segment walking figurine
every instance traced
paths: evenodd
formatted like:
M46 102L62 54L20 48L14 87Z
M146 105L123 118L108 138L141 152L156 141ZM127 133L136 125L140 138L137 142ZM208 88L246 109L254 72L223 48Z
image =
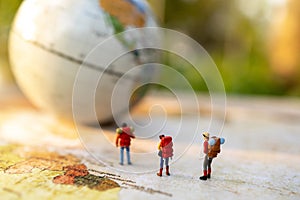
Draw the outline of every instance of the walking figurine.
M158 155L160 156L160 169L158 173L157 172L157 176L162 176L164 162L165 160L166 171L166 175L169 176L170 176L169 167L169 158L172 158L173 154L173 146L172 137L170 136L160 135L159 137L161 141L160 142L158 145L158 149L159 151Z
M225 141L225 139L223 138L219 138L215 136L211 137L211 140L209 137L209 133L207 132L203 132L203 134L202 134L204 139L203 146L203 151L205 155L203 163L203 176L199 177L200 180L206 180L211 178L211 171L212 173L211 167L212 161L216 156L217 158L217 154L221 152L221 150L220 145L224 143Z
M120 146L120 165L123 165L124 161L124 149L126 149L127 159L128 166L132 164L130 158L130 150L131 138L135 138L134 133L133 135L134 129L131 127L127 126L127 124L123 122L122 127L116 129L117 136L116 139L116 147Z

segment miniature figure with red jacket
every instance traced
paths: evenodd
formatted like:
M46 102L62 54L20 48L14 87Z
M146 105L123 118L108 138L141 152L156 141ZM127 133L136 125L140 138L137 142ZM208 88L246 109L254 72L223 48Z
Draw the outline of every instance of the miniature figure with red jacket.
M212 173L211 167L212 161L221 151L220 145L224 143L225 141L225 139L223 138L219 138L215 136L211 137L211 140L209 137L209 133L207 132L203 132L203 134L202 134L204 139L203 146L203 152L205 155L203 163L203 176L199 177L200 180L206 180L211 178L211 171Z
M160 169L157 175L161 177L162 175L164 162L165 160L166 171L166 175L169 176L170 176L169 167L169 158L172 158L173 156L173 146L172 137L170 136L160 135L159 137L161 141L160 142L158 145L159 154L158 154L160 157Z
M133 135L134 129L131 127L127 126L127 124L123 122L122 127L116 129L117 136L116 139L116 147L120 146L120 165L123 165L124 161L124 149L126 149L127 157L128 166L132 164L130 158L130 148L131 138L135 138L134 133Z

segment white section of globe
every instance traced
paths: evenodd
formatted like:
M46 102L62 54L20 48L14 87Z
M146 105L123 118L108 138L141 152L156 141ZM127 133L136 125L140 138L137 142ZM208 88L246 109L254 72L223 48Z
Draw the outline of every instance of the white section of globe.
M9 49L12 68L18 84L27 97L36 105L41 108L60 117L68 119L72 119L72 91L76 75L81 63L91 50L104 40L113 34L113 29L111 24L107 23L104 18L104 11L100 8L98 0L25 0L22 4L15 18L12 30L10 36ZM83 94L79 102L82 107L82 119L77 120L87 124L94 119L90 116L91 110L95 110L99 121L104 122L111 120L112 116L111 107L111 94L115 84L119 77L109 73L104 73L101 80L101 86L95 92L96 105L90 105L87 100L87 94L91 94L90 87L92 76L95 76L95 70L103 70L104 66L99 65L99 60L106 58L99 54L93 59L89 59L90 64L94 67L83 66L84 78L78 82L87 86L79 92ZM137 64L132 53L115 62L112 69L119 73L125 73ZM136 74L131 74L136 78L128 79L127 83L122 86L124 94L132 93L137 81L143 78L143 70ZM108 52L115 54L124 47L116 38ZM157 26L149 10L147 10L146 19L146 26ZM155 74L147 74L151 77ZM121 112L125 108L119 108Z

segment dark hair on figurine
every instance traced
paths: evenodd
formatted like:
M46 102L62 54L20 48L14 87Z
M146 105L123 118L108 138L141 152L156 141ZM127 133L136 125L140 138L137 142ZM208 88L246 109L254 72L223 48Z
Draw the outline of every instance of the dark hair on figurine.
M127 124L126 123L122 123L122 127L127 127Z
M166 136L164 135L159 135L159 138L161 139Z

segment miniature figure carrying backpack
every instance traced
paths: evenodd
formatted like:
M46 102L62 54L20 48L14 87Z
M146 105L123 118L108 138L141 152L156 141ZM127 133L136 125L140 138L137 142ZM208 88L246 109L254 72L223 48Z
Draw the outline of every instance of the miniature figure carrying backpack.
M131 138L135 138L135 137L132 132L133 132L133 128L131 127L124 127L116 129L117 134L119 134L118 138L120 138L120 146L122 147L126 147L130 146L131 142Z
M221 139L215 136L214 136L212 137L211 137L209 141L208 154L207 154L209 158L213 158L217 157L217 154L221 152L221 147L220 149L221 143Z

